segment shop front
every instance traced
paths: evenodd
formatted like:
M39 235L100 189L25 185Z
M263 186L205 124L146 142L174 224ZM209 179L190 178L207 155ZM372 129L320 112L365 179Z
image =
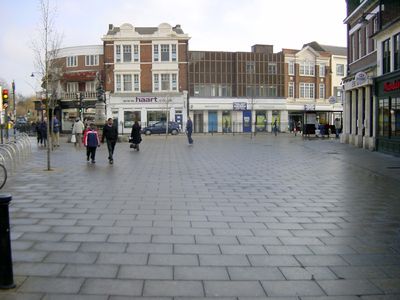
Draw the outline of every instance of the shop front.
M400 71L398 71L375 78L375 92L377 99L377 137L376 141L377 151L389 153L400 156Z
M281 131L286 131L287 117L287 113L286 108L282 99L257 99L257 102L252 104L246 99L235 98L225 99L218 99L218 103L215 99L195 98L190 98L190 114L193 120L194 128L194 133L244 133L271 132L273 123L276 118L279 127Z
M114 120L118 120L118 129L121 134L128 134L130 131L135 121L137 121L141 124L142 128L153 124L157 122L166 120L178 122L181 128L182 129L186 123L186 114L183 113L186 111L186 94L170 96L130 96L110 95L110 108Z

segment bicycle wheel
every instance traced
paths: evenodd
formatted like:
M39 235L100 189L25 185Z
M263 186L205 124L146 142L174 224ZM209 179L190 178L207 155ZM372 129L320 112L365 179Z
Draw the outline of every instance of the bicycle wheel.
M2 164L0 164L0 189L2 189L5 184L7 180L7 171L4 165Z

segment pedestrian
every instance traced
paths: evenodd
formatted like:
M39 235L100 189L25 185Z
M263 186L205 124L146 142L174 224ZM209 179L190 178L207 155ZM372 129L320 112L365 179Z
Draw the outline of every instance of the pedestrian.
M339 138L339 136L341 129L341 122L339 118L336 118L335 121L335 130L336 138Z
M139 151L139 144L140 144L142 140L141 135L141 127L138 121L135 121L132 127L130 142L131 142L131 147L136 150Z
M302 131L302 124L300 120L297 122L297 131L301 133Z
M39 127L40 135L40 142L41 146L42 146L46 147L47 143L47 120L45 117L44 120L40 123Z
M278 128L277 125L277 120L276 118L273 124L273 130L276 137L277 135Z
M118 128L113 124L113 120L112 118L108 118L107 122L104 127L101 142L104 143L104 139L106 139L109 156L108 155L109 163L113 165L114 158L113 156L115 147L118 137Z
M53 117L52 132L52 137L53 147L58 147L60 146L59 143L60 124L60 123L56 116Z
M84 125L82 121L78 118L77 118L73 126L72 133L74 136L75 134L75 140L76 140L74 144L76 147L78 144L79 148L82 146L82 136L84 128Z
M37 143L39 146L39 143L42 143L42 139L41 132L40 128L41 122L38 120L35 125L35 129L37 136Z
M87 156L87 162L89 162L89 158L91 159L91 163L94 164L95 162L95 158L97 147L100 147L100 142L99 138L98 133L93 123L90 123L89 128L85 131L84 138L84 144L87 150L86 154Z
M188 140L189 145L193 145L192 133L193 131L193 124L191 119L189 115L188 118L186 125L186 132Z

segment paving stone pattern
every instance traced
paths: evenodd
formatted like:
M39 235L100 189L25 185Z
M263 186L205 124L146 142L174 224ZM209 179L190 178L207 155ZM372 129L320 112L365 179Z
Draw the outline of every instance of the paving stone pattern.
M308 140L283 134L276 137L269 135L258 135L252 139L245 135L196 135L194 146L188 146L184 136L145 136L140 152L133 151L126 142L117 144L114 165L108 165L105 145L98 149L96 164L87 164L84 149L77 149L66 143L52 153L53 171L46 171L46 151L33 145L32 157L12 175L3 190L13 195L10 211L15 289L0 291L0 299L82 299L118 300L129 299L250 299L345 300L400 299L400 168L400 158L363 150L331 140Z

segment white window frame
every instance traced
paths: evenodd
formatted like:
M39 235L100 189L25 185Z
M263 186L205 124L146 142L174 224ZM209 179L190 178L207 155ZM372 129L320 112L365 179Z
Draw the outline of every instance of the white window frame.
M79 86L78 82L67 82L66 88L66 92L69 93L77 93L79 90Z
M171 61L176 62L177 60L177 45L175 44L171 44Z
M85 58L85 66L98 66L99 64L99 55L86 55Z
M153 74L153 91L155 92L159 92L160 90L160 85L159 76L160 78L159 74Z
M325 85L324 83L320 83L319 86L319 99L325 99Z
M295 94L294 93L295 83L293 82L289 82L288 89L288 98L294 98Z
M138 44L134 44L133 47L133 61L135 62L139 62L140 60L140 55L139 46Z
M339 76L344 76L344 68L345 68L344 64L337 64L336 67L336 75Z
M140 78L139 74L133 74L133 90L136 92L140 92L140 81L139 77Z
M178 83L178 79L177 79L178 77L176 73L172 73L171 76L171 90L173 91L177 91Z
M310 61L305 60L300 63L300 76L315 76L315 63L311 61Z
M116 45L115 50L115 62L118 63L122 62L121 51L121 45Z
M115 88L116 92L121 92L122 90L122 83L121 74L116 74L115 83Z
M126 45L122 45L122 49L123 51L122 56L123 62L132 62L132 45L124 44ZM125 51L129 49L131 51Z
M293 60L291 61L289 61L288 64L288 75L295 75L295 64Z
M154 44L156 45L153 45L153 61L155 62L159 62L160 60L160 48L158 44Z
M320 63L319 66L319 77L325 77L326 75L326 64L324 63Z
M122 88L123 92L132 92L133 89L132 74L122 74ZM126 84L129 83L129 77L130 79L130 85Z
M77 56L70 56L66 57L66 66L69 67L76 67L78 64L78 60Z
M315 97L315 88L314 83L305 83L301 82L300 85L300 93L299 98L304 99L314 99Z
M160 83L161 83L160 87L161 87L160 91L170 91L171 89L171 77L169 73L162 73L160 77L161 77ZM166 84L164 83L168 82L168 88L164 89L163 87L163 83Z
M85 91L90 92L95 92L96 90L96 85L95 81L89 81L85 83Z
M170 49L170 47L171 49L170 44L161 44L160 47L160 61L163 62L167 62L171 61ZM168 59L163 59L163 53L167 53L168 55Z

